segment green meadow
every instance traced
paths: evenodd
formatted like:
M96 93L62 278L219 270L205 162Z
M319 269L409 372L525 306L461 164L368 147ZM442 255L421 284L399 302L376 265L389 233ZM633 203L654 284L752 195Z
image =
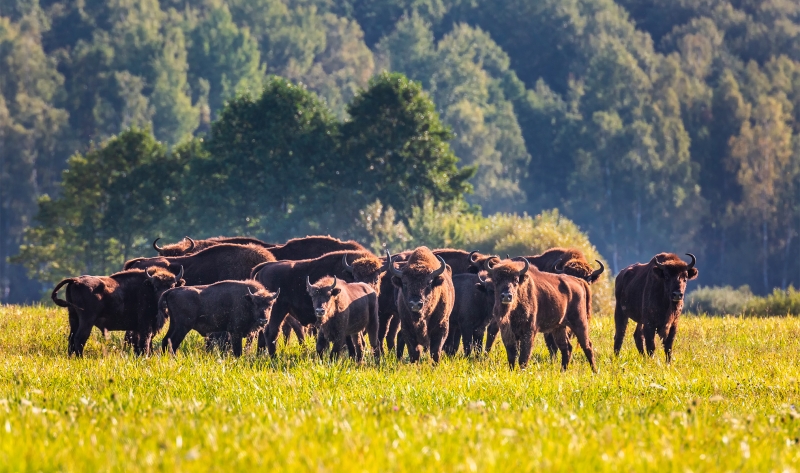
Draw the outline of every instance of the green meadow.
M637 354L629 334L619 359L612 354L613 319L599 316L592 321L592 334L599 358L599 373L594 376L579 349L566 374L548 358L542 339L538 340L529 370L509 372L500 343L484 359L446 358L439 365L398 362L392 354L382 364L321 361L315 357L312 339L302 346L293 339L272 359L251 351L240 359L204 351L199 336L190 335L176 358L160 354L140 359L122 347L122 333L106 340L95 330L82 360L66 357L67 311L46 307L0 306L0 471L226 471L252 468L309 471L795 471L800 470L800 318L682 317L672 366L665 365L662 350L651 360Z

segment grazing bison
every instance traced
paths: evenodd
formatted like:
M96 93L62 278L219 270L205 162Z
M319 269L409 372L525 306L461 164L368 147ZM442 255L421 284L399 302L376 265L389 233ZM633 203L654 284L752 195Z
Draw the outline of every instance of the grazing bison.
M354 347L354 357L358 362L362 362L364 346L363 331L367 333L374 357L379 361L381 353L381 347L378 342L378 302L377 295L371 286L362 282L351 283L341 282L335 277L325 276L312 285L308 276L306 280L306 289L311 299L318 325L317 353L321 358L332 341L333 347L330 357L338 356L346 346L345 339L349 337Z
M507 352L509 365L513 370L518 359L520 368L525 368L530 357L536 332L553 333L562 355L562 370L566 370L572 355L572 347L569 341L566 328L573 331L593 370L597 371L589 332L589 321L591 310L591 293L587 281L569 276L542 272L523 258L523 262L504 260L494 265L490 261L487 266L495 291L493 318L499 328Z
M173 272L177 271L181 266L185 268L185 278L187 285L206 285L226 280L245 280L249 278L253 268L264 262L275 261L274 257L270 251L262 247L255 245L218 244L193 254L185 256L170 257L136 258L125 263L124 269L143 269L153 266L166 268Z
M160 298L158 316L160 323L169 318L170 324L166 335L162 342L162 349L175 352L189 331L194 330L204 336L214 333L229 333L234 356L239 357L242 352L242 337L253 336L263 328L268 322L273 305L280 291L273 294L255 281L248 281L223 281L208 285L180 287L165 292Z
M127 337L132 344L137 355L149 353L152 337L163 327L163 321L157 320L157 304L159 296L165 291L176 286L181 286L186 282L182 279L183 271L179 270L177 276L164 268L150 268L146 271L140 269L128 270L108 276L83 276L65 279L59 282L52 292L51 297L55 305L68 308L70 329L68 341L68 355L82 356L85 344L91 333L92 327L97 327L103 331L129 331ZM58 298L58 291L66 285L66 300Z
M615 291L616 304L615 311L615 325L614 350L617 355L622 345L629 318L638 324L633 335L639 353L643 353L646 345L648 355L653 356L655 349L655 336L657 332L663 341L667 363L671 361L673 344L683 306L686 282L697 277L696 260L695 256L687 253L691 260L688 264L672 253L660 253L653 257L649 263L632 265L624 269L617 275Z
M309 236L307 237L288 240L285 244L276 246L270 250L278 261L285 260L303 260L316 258L332 252L345 251L354 251L367 252L368 250L358 243L354 241L342 241L338 239L327 236Z
M419 247L412 252L402 270L395 268L391 257L387 253L387 265L392 277L392 283L399 289L396 301L401 327L401 331L405 343L409 348L409 357L412 362L418 362L423 350L429 350L433 361L438 363L443 345L447 337L450 316L453 308L455 296L452 279L452 272L441 257L437 257L426 247Z
M187 236L181 242L161 247L157 245L159 238L153 241L152 246L160 256L166 257L183 256L193 254L215 245L224 244L231 244L244 245L251 244L269 249L276 246L251 237L218 237L200 240L194 240Z
M491 320L494 303L494 292L490 285L478 275L472 274L458 274L453 276L453 283L455 291L455 297L454 306L450 318L449 333L443 349L448 355L452 356L457 352L460 343L463 338L465 356L470 356L474 348L479 354L482 350L482 343L486 329Z
M266 347L271 355L275 354L279 329L287 314L293 316L300 324L305 325L316 323L313 306L306 290L306 276L315 281L327 276L335 276L347 282L375 282L375 286L371 286L376 293L380 291L380 274L385 271L385 266L373 255L367 251L341 251L329 253L313 259L294 261L281 261L262 264L253 269L252 277L272 291L281 290L281 297L277 300L268 327L259 337L259 348ZM365 280L361 281L354 280L356 275ZM348 259L353 259L352 263L348 263Z

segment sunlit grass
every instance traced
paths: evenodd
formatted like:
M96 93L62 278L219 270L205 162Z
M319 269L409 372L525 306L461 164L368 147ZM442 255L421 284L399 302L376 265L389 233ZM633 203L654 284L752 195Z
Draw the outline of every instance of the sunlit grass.
M599 354L599 374L593 375L579 350L567 374L550 362L540 338L528 372L509 372L501 344L486 360L446 359L438 366L398 363L391 355L382 366L316 360L312 341L280 348L276 360L250 353L239 360L205 353L198 337L190 336L177 357L157 355L143 360L122 349L121 333L106 341L95 331L82 360L66 357L66 312L62 309L11 306L0 308L0 471L196 470L219 471L254 467L301 470L354 471L484 471L488 470L651 471L796 471L800 463L800 384L800 318L683 318L677 342L675 363L666 367L661 351L655 359L640 359L629 337L618 360L611 354L612 319L601 317L593 319L593 338Z

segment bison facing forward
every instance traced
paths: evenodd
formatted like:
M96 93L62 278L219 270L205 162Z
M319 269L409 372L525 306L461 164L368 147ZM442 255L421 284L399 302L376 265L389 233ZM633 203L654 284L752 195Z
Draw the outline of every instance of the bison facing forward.
M671 362L673 345L683 304L686 282L697 277L699 271L695 268L696 260L695 255L689 254L692 262L687 264L676 255L671 253L661 253L653 257L648 264L634 264L622 270L616 278L615 297L616 297L614 350L617 355L621 349L629 318L637 323L634 340L640 353L644 353L645 345L649 356L654 354L656 332L662 338L667 362Z

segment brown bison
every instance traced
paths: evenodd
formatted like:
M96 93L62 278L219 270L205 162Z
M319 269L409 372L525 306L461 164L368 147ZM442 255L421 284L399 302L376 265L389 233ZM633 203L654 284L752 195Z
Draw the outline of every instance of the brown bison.
M223 281L208 285L190 286L175 288L167 291L160 297L158 317L161 324L168 317L170 324L166 335L162 342L162 349L175 352L189 331L194 330L204 336L214 333L229 333L234 356L239 357L242 353L242 337L253 336L267 325L273 305L280 292L272 293L255 281Z
M226 243L231 244L243 245L252 244L266 248L271 248L276 246L251 237L217 237L200 240L194 240L187 236L181 242L160 247L157 243L160 239L160 237L153 241L152 246L160 256L168 257L179 256L183 256L196 253L212 246Z
M379 361L381 353L381 347L378 342L378 302L377 295L371 286L362 282L351 283L341 282L335 277L325 276L312 285L308 276L306 280L306 289L311 299L318 325L317 354L322 357L329 344L333 344L331 358L339 355L346 346L345 339L349 337L354 347L354 357L358 362L362 362L364 346L363 331L367 333L374 357Z
M465 356L470 356L474 348L478 353L482 352L482 343L486 329L492 319L492 315L494 303L494 288L478 275L472 274L458 274L453 276L453 283L455 291L455 302L450 318L449 333L443 349L450 356L455 355L463 338Z
M185 256L170 257L136 258L125 263L124 269L143 269L153 266L166 268L175 273L181 266L185 268L185 278L187 285L206 285L226 280L245 280L249 278L253 268L262 263L276 260L271 252L265 248L255 245L218 244L193 254Z
M65 279L59 282L52 292L51 298L56 305L68 308L70 329L68 341L68 355L82 356L85 344L89 337L94 326L103 331L130 331L128 337L137 355L150 352L151 341L154 334L162 328L164 322L157 319L157 305L158 299L164 291L184 284L182 269L176 275L164 268L148 268L147 272L140 269L128 270L108 276L83 276ZM58 298L58 291L66 285L66 300Z
M683 306L686 282L697 277L696 260L695 256L687 253L691 260L688 264L672 253L660 253L653 257L649 263L631 265L621 271L616 278L615 296L616 300L614 350L617 355L622 345L629 318L638 324L633 335L638 351L643 354L646 345L648 355L653 356L655 349L655 336L657 332L663 342L667 363L671 361L673 344Z
M523 258L523 263L505 259L494 265L490 261L487 266L495 292L493 318L499 328L507 352L509 365L513 370L518 360L520 368L525 368L529 360L536 332L553 333L562 355L562 370L566 370L572 355L572 347L569 341L566 328L573 331L593 370L597 371L589 332L589 321L591 310L591 294L588 283L584 280L565 275L542 272Z
M402 270L395 268L391 257L387 253L387 267L392 276L392 283L399 289L396 301L404 342L409 348L409 357L412 362L419 361L422 350L429 350L433 361L438 363L443 345L447 337L450 316L453 308L455 295L452 280L452 271L441 257L437 257L426 247L419 247L412 252Z
M373 291L380 292L380 275L385 271L385 267L378 258L367 251L342 251L329 253L317 258L305 260L271 262L259 265L253 269L252 277L272 291L281 290L281 296L276 302L268 327L259 337L259 348L266 347L270 354L274 356L276 349L276 341L279 334L279 329L287 314L293 316L300 324L305 325L316 323L313 306L306 290L306 278L318 280L326 276L335 276L347 282L374 282ZM356 276L364 280L357 281ZM352 258L352 263L348 262Z

